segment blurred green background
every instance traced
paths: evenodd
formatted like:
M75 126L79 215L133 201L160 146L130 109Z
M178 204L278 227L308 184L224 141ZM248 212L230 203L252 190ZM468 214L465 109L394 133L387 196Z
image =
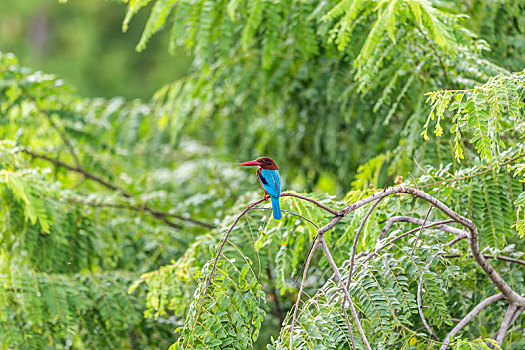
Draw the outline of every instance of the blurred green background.
M52 73L62 78L77 90L80 95L88 97L107 97L122 96L128 98L150 98L153 92L160 88L163 84L171 82L185 75L191 63L191 59L182 49L173 55L168 52L166 43L169 37L169 31L164 31L149 42L148 49L140 53L135 48L150 10L139 12L127 32L122 33L122 23L127 5L114 1L92 0L88 1L72 0L60 5L56 0L9 0L0 2L0 51L15 53L22 65Z

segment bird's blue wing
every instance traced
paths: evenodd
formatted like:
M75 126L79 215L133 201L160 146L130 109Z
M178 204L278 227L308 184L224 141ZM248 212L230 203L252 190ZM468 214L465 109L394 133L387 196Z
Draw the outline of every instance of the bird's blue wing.
M262 169L258 174L261 183L268 194L272 197L279 197L281 192L281 183L280 176L278 170L270 170Z

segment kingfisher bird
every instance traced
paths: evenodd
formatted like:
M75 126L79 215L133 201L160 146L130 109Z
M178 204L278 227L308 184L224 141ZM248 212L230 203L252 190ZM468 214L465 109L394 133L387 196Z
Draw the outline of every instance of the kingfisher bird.
M264 199L270 197L272 204L273 215L276 220L281 219L281 213L279 199L281 192L281 181L278 169L274 161L269 157L260 157L255 160L246 162L239 164L242 166L258 166L259 168L256 173L259 181L265 193Z

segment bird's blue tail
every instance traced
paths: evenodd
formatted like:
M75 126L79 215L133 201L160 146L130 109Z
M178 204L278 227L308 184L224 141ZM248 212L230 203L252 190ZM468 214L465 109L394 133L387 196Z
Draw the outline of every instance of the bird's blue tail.
M273 215L276 220L280 220L281 218L281 212L280 208L279 197L271 197Z

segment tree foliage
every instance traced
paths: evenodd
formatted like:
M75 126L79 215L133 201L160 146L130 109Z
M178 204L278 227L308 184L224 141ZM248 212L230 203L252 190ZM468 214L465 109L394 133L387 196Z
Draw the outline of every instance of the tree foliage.
M477 2L469 7L454 1L406 0L375 1L199 0L129 0L122 29L132 26L132 17L153 6L137 48L143 51L153 35L169 26L169 49L185 48L194 58L192 74L160 88L150 101L80 97L57 77L21 66L12 54L0 53L0 279L0 342L4 348L54 348L291 349L439 349L450 345L458 349L488 349L488 345L515 350L525 347L521 299L525 294L523 270L525 215L524 74L521 70L522 2ZM255 176L237 168L233 163L265 153L273 156L286 180L282 188L300 190L282 194L283 220L272 220L267 202L259 201ZM481 303L497 296L455 333L454 329ZM504 22L509 42L501 41L500 23Z

